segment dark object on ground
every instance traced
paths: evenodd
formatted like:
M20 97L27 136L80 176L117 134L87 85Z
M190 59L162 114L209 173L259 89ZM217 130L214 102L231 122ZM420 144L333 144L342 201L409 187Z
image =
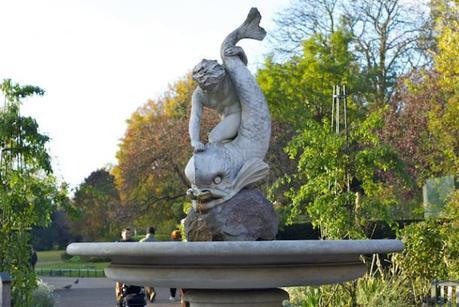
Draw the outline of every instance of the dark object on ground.
M143 287L135 286L131 286L123 284L122 289L122 297L118 304L119 307L142 307L146 306L145 294L144 289Z
M63 288L68 290L72 288L73 285L74 284L78 284L79 283L79 279L77 278L73 283L73 284L70 284L63 286Z
M262 194L257 188L245 188L238 193L231 199L205 212L199 212L193 209L189 213L185 221L185 228L188 241L244 241L267 240L274 240L276 236L278 224L276 215L272 205Z

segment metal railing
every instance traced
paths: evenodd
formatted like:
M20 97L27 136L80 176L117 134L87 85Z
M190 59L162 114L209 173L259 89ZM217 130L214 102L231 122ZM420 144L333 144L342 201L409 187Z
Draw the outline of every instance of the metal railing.
M54 269L40 268L36 268L35 270L36 274L40 276L57 277L98 277L102 278L106 276L105 275L104 270L100 269Z
M442 281L434 280L432 282L431 293L431 297L427 299L423 306L452 306L459 307L459 281Z

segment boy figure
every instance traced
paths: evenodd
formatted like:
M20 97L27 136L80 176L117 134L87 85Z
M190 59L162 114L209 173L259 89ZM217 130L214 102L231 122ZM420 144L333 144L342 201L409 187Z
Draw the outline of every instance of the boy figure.
M237 95L230 78L226 73L225 68L216 61L212 60L203 59L199 64L195 66L192 73L192 78L199 84L193 93L191 102L192 106L189 124L189 132L192 146L195 152L197 152L205 150L205 146L200 139L200 128L201 116L204 106L216 110L220 117L221 121L211 131L208 138L209 143L223 143L228 142L236 137L241 120L241 106Z

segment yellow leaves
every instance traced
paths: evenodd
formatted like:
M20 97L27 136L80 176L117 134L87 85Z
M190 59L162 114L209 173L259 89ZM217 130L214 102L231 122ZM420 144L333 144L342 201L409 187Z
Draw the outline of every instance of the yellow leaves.
M441 75L440 82L447 92L459 93L459 21L452 21L450 26L446 26L442 28L442 32L439 38L438 45L439 50L435 58L436 62L436 67Z
M457 151L459 147L459 92L457 95L452 97L443 105L435 105L429 115L428 129L432 137L432 142L437 151L441 153L441 157L435 156L431 158L435 161L432 164L433 171L446 174L456 174L459 170L459 158L457 155Z
M170 117L174 117L183 118L187 115L190 104L190 98L196 86L195 82L191 79L191 74L187 74L184 78L177 81L174 84L170 85L168 90L165 94L162 104L163 111L165 116Z

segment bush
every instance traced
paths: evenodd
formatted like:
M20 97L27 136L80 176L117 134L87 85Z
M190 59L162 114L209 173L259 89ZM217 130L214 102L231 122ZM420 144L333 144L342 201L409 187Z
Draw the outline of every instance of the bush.
M410 291L410 286L406 279L399 275L395 265L388 270L383 268L377 254L374 254L372 259L368 273L361 278L357 280L334 285L326 285L319 287L305 287L291 288L285 289L289 292L290 298L290 302L284 302L284 307L292 307L339 306L413 306L412 297Z
M83 256L74 256L70 255L65 252L62 252L61 255L61 260L65 262L70 262L74 263L81 262L110 262L110 258L103 257Z
M79 256L72 256L68 261L68 262L75 263L82 262L81 259L81 257Z
M37 286L32 293L32 305L35 307L53 307L55 303L55 300L53 295L54 289L50 286L40 280L39 280L37 284Z
M450 280L456 280L459 276L459 191L456 191L452 196L438 219L428 219L422 222L409 225L399 232L399 238L406 244L403 253L394 255L395 265L400 268L400 274L409 281L413 299L418 304L422 303L422 298L429 295L431 281L435 279Z
M396 306L408 306L412 305L409 288L405 280L397 275L386 275L382 277L371 276L368 274L358 281L357 292L357 302L359 306L385 306L389 307Z
M111 259L107 257L97 257L87 256L89 257L83 256L85 257L81 257L81 261L86 262L100 263L103 262L111 262Z
M60 256L61 260L65 262L70 260L73 256L72 256L68 254L65 251L61 253Z
M347 282L343 284L322 286L320 287L307 287L287 288L290 298L290 302L284 302L284 307L347 306L385 306L389 307L396 306L414 306L411 300L409 286L404 279L399 276L395 275L376 276L371 274L367 274L356 282Z
M284 289L289 293L289 301L284 301L283 306L286 307L294 307L298 306L305 307L312 307L319 306L321 295L319 288L309 287L294 287L292 288L288 288Z

